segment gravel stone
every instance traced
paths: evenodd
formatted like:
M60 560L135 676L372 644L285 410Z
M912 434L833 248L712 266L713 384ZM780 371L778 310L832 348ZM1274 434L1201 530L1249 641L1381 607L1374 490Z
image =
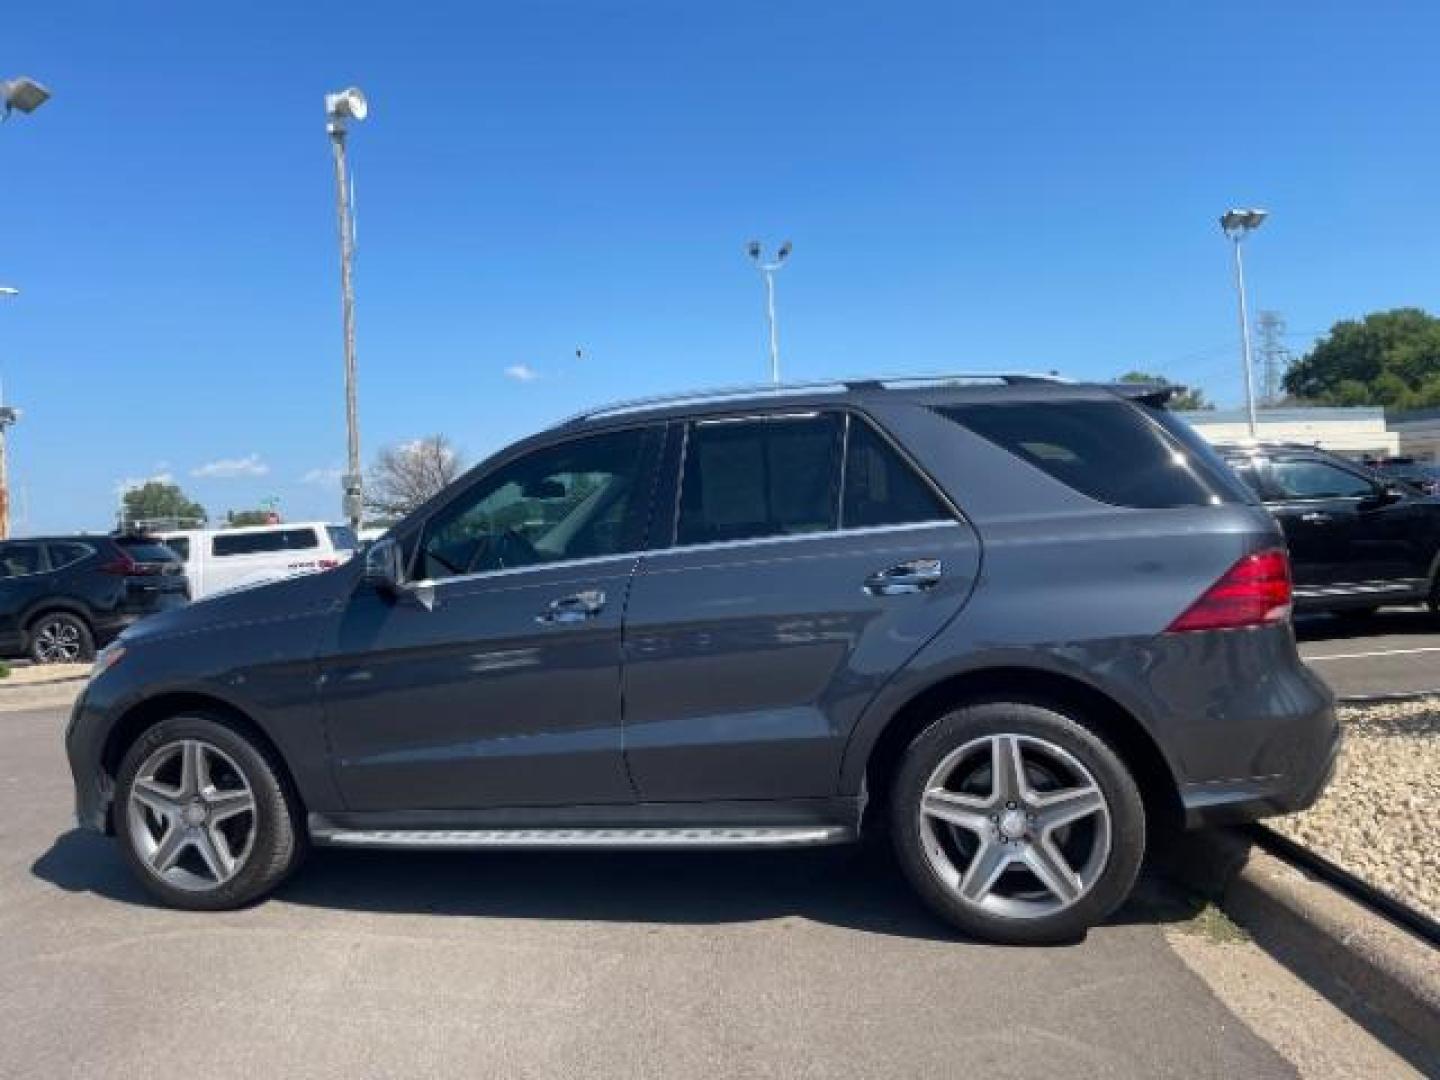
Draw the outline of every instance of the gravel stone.
M1440 696L1397 703L1339 706L1345 738L1335 776L1320 801L1307 812L1267 821L1273 828L1403 902L1440 920Z

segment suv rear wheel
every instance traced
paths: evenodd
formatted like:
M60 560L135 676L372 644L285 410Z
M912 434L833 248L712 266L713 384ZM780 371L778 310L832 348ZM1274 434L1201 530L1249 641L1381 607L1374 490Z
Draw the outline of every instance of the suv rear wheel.
M83 618L67 612L50 612L40 616L31 623L29 635L28 650L32 660L39 664L68 663L86 663L94 659L95 651L93 634Z
M117 778L114 819L124 855L147 890L169 905L196 910L222 910L242 906L273 890L299 862L305 847L297 801L289 793L272 755L230 724L204 715L169 718L146 731L126 753Z
M892 834L901 866L923 899L940 915L972 936L1005 943L1032 944L1073 940L1111 913L1127 897L1138 872L1145 845L1145 818L1140 792L1128 771L1109 745L1071 718L1047 708L1021 703L991 702L965 706L941 717L914 740L901 762L891 800Z

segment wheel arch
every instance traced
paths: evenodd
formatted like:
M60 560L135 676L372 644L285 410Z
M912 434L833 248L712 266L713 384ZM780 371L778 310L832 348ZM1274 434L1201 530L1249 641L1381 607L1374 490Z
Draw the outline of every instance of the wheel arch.
M213 695L190 691L170 691L134 703L115 721L106 738L101 752L100 765L113 793L121 763L129 749L146 731L167 718L189 714L201 714L223 719L266 750L269 758L276 763L288 792L302 810L305 803L285 755L263 727L241 708ZM113 802L109 811L113 819ZM113 831L113 820L108 829Z
M83 621L93 637L95 636L95 621L93 613L83 602L65 597L48 596L38 600L27 609L19 621L23 629L27 646L35 623L47 615L62 613L74 616Z
M969 704L998 700L1040 706L1064 713L1108 742L1130 770L1143 797L1149 819L1161 828L1178 828L1183 820L1183 809L1175 776L1162 750L1140 720L1113 697L1083 680L1045 669L1003 665L951 674L920 690L895 709L870 746L865 759L866 822L883 820L892 781L903 753L918 733L946 710Z

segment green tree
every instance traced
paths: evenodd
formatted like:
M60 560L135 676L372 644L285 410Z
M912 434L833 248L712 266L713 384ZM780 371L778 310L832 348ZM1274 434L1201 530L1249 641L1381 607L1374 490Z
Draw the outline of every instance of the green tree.
M1402 410L1440 406L1440 319L1416 307L1370 313L1361 320L1338 321L1286 375L1283 383L1289 395L1321 404L1382 406Z
M208 515L201 505L189 499L176 484L151 479L138 487L129 488L123 495L124 524L159 522L182 524L204 524Z
M1176 391L1169 400L1169 407L1178 411L1190 411L1209 410L1215 407L1208 401L1203 390L1180 386L1161 376L1138 371L1130 371L1121 376L1119 381L1135 383L1152 383L1168 386L1177 386Z

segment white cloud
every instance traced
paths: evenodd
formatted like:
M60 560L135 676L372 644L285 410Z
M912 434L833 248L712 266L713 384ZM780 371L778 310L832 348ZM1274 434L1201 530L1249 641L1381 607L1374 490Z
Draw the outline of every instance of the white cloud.
M245 476L263 476L269 472L269 466L260 460L258 453L252 453L241 458L220 459L199 466L191 470L191 476L205 478L231 478Z
M539 378L539 373L527 364L521 363L506 367L503 372L507 377L520 382L529 382Z
M312 468L303 474L301 478L302 483L325 487L332 487L338 484L343 475L343 470L339 468Z
M125 492L143 487L146 483L153 482L163 484L170 484L174 482L174 475L167 471L161 471L145 477L129 477L116 481L114 491L117 496L123 495Z

